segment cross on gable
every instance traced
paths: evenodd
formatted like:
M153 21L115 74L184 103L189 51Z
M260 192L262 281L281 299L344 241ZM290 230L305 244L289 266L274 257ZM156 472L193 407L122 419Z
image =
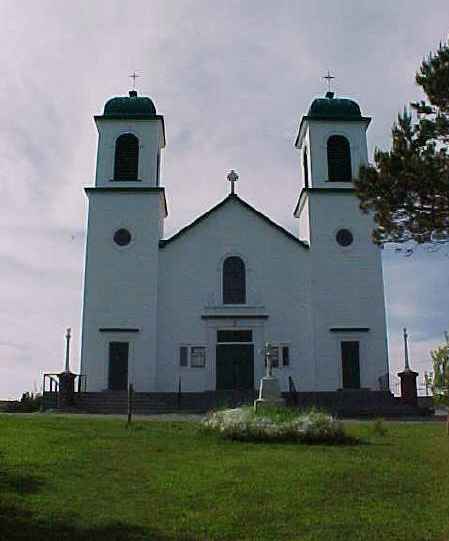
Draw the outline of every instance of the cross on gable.
M235 183L239 178L238 174L233 170L232 169L228 175L227 174L227 179L231 184L231 194L234 194L235 192Z

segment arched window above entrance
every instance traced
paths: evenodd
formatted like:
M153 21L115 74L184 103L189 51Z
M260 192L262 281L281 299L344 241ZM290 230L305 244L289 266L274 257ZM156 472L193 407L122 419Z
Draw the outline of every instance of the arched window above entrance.
M114 180L121 181L134 181L138 180L139 143L138 138L132 134L128 133L119 136L116 141L115 150L114 173Z
M352 179L351 154L349 142L346 137L339 135L334 135L328 138L327 145L328 177L328 181L341 182L350 182Z
M237 256L231 256L226 258L223 264L223 304L246 304L246 276L245 265L242 259Z

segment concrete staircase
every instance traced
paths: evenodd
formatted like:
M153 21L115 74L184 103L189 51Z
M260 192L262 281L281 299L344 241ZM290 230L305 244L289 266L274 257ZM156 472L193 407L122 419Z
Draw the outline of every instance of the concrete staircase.
M137 392L133 394L133 413L138 414L149 414L181 411L192 412L205 412L212 409L227 407L236 407L243 404L252 404L256 393L252 391L235 391L216 391L200 393L143 393ZM106 392L88 392L77 394L76 399L76 407L81 411L92 413L105 413L126 414L128 409L128 396L125 391Z
M340 417L413 417L432 414L430 409L410 406L402 403L400 399L395 397L389 391L373 391L361 389L362 390L344 390L332 392L299 392L295 394L284 393L284 397L289 405L303 409L313 407L328 411ZM133 396L133 413L141 415L182 411L187 412L201 412L228 407L237 407L244 404L252 404L258 392L254 390L233 390L231 391L213 391L198 393L144 393L136 392ZM102 392L93 392L75 393L75 409L81 412L109 414L126 414L128 409L128 394L124 391L106 391ZM44 409L53 409L57 408L57 393L44 393Z

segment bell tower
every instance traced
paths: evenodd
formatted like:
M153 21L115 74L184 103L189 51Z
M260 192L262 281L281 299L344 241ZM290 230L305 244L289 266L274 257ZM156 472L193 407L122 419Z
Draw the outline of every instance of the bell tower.
M88 198L88 218L84 280L81 365L82 373L87 375L87 391L126 390L129 383L133 383L136 390L153 388L156 368L156 337L157 289L159 262L159 242L163 234L163 225L167 212L164 188L160 187L160 150L165 147L164 117L157 114L155 106L150 98L137 95L137 91L131 90L128 96L112 98L105 103L103 114L94 117L98 132L98 146L95 185L84 189Z
M94 117L99 136L98 143L96 178L95 184L97 187L104 186L117 187L125 185L129 186L158 187L160 183L160 161L161 149L165 147L165 130L163 116L157 114L154 104L150 98L137 95L137 90L131 90L128 97L116 97L111 99L105 104L103 115L98 115Z
M359 105L354 100L343 98L336 98L333 92L327 92L325 98L318 98L313 101L307 115L302 118L295 145L301 156L301 188L352 188L352 179L357 177L360 166L367 165L368 160L366 132L372 118L362 116Z
M368 165L367 140L366 133L371 119L362 115L359 105L351 99L336 97L330 90L324 97L315 99L301 121L295 145L300 154L300 194L294 214L299 220L299 237L309 243L312 271L311 288L315 341L316 380L328 391L350 386L377 389L378 378L388 373L384 295L380 249L372 241L373 220L370 214L362 214L352 181L357 178L361 165ZM346 367L345 362L353 362L354 366Z
M302 240L311 242L310 194L319 190L324 190L333 193L353 192L352 180L357 177L360 166L368 164L367 141L366 134L371 118L362 116L359 105L355 101L345 98L336 98L333 92L329 91L324 98L318 98L313 101L307 114L302 118L295 144L300 153L300 197L294 214L299 220L299 233Z

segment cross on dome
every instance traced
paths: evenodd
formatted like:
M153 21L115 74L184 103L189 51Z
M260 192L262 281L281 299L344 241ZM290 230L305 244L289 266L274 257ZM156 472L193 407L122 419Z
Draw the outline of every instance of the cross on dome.
M136 79L141 76L139 76L134 70L133 74L129 75L130 78L133 79L133 90L135 89Z
M229 174L227 175L227 179L231 184L231 194L234 194L235 192L235 182L238 181L239 177L239 176L234 170L231 170Z
M327 80L328 84L328 92L332 92L331 85L332 78L333 79L335 79L335 76L332 76L330 73L329 68L327 74L328 75L321 77L326 80Z

